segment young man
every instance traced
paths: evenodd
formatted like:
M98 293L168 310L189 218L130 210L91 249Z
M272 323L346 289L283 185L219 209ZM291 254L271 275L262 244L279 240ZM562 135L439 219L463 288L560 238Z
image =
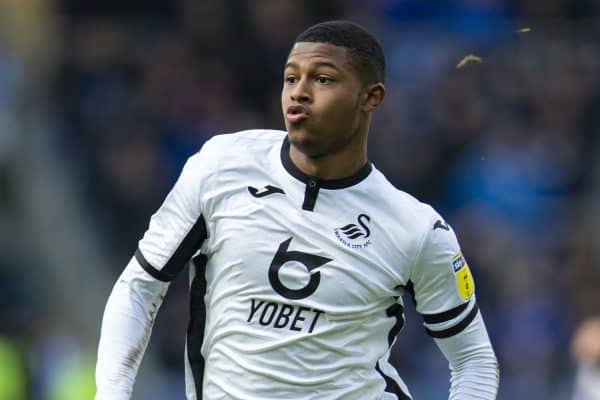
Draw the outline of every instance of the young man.
M185 350L187 399L359 399L410 399L409 390L388 361L389 351L404 322L402 294L411 294L430 334L449 361L451 372L450 399L495 399L498 383L497 362L476 303L472 278L453 231L433 209L393 187L367 159L367 137L371 115L384 98L384 56L380 44L360 26L335 20L310 27L298 37L285 64L282 103L287 132L256 130L212 137L187 163L177 183L152 219L139 247L116 284L105 308L97 366L97 399L128 399L159 307L169 283L191 258L191 314Z

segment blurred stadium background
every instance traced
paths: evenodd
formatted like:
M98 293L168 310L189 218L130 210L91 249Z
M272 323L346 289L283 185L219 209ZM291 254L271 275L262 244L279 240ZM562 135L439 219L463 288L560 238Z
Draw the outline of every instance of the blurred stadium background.
M387 52L388 96L375 117L370 139L370 158L396 185L438 208L457 232L476 279L478 298L501 363L501 400L571 400L576 364L568 352L573 331L581 321L599 311L600 227L600 0L370 0L337 1L227 0L0 0L0 400L92 398L95 353L103 307L112 285L133 252L149 218L172 185L182 164L210 135L255 127L284 128L279 103L282 66L294 37L308 25L325 19L342 18L357 21L379 35ZM183 347L188 313L187 275L183 274L173 284L162 309L136 387L135 399L183 399ZM418 400L447 398L448 367L409 305L407 326L400 335L392 358ZM468 53L484 58L457 70L456 65Z

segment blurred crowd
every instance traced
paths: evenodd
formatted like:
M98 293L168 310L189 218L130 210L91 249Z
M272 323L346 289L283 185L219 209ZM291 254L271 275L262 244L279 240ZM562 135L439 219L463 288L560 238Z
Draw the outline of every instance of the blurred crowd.
M572 399L577 364L569 352L574 331L581 322L600 313L600 237L596 232L600 219L600 34L600 2L592 0L503 1L499 0L409 1L396 0L308 1L255 0L89 1L65 0L56 2L56 12L60 17L59 51L50 82L51 95L46 105L58 150L75 177L77 194L96 223L98 237L113 254L111 277L115 279L133 253L149 219L174 182L185 160L212 135L253 128L285 129L279 102L284 60L296 35L310 24L327 19L349 19L361 23L381 39L387 58L387 97L375 115L369 141L370 159L397 187L436 207L457 233L476 280L478 299L501 365L500 400L516 399L545 400ZM421 320L409 304L406 327L399 337L391 358L417 399L444 399L448 390L447 363L421 326ZM183 350L188 314L187 277L183 273L172 285L159 316L150 346L156 352L172 398L183 398ZM14 304L33 302L34 281L19 269L27 270L28 262L3 251L0 255L0 321L17 321L25 314ZM0 46L0 241L10 209L9 151L2 130L4 102L9 102L14 73ZM3 322L0 331L0 377L4 358L19 356L3 350L3 338L19 338L23 331ZM30 378L41 372L28 363L30 398L44 399L44 380ZM457 64L469 53L482 58L458 68ZM28 316L35 320L35 305L28 308Z

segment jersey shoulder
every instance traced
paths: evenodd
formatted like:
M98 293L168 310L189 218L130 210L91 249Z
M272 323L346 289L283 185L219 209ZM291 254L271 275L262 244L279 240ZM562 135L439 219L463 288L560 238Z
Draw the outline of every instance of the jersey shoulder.
M374 177L375 193L380 193L382 201L390 216L394 218L399 219L415 228L420 232L426 233L441 216L431 205L421 201L411 194L397 188L391 183L387 179L384 174L374 168Z
M252 129L233 133L219 134L213 136L204 143L200 150L189 158L188 163L192 169L199 171L203 170L205 175L210 175L231 167L242 167L257 160L265 160L265 154L275 146L282 142L287 132L283 131L260 129Z
M266 129L254 129L215 135L208 140L203 147L208 147L212 151L218 151L219 154L229 154L234 153L242 156L250 153L263 151L277 143L281 143L287 133L285 131Z

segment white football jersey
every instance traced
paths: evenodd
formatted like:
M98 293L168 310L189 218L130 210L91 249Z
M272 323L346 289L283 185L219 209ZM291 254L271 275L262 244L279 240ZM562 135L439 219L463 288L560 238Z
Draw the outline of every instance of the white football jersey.
M285 131L254 130L212 137L186 164L181 176L159 210L155 213L136 253L136 259L149 274L165 282L174 278L191 258L191 316L186 345L186 385L188 399L320 399L411 399L407 387L387 360L391 347L404 322L402 295L411 292L429 335L439 338L452 336L466 328L477 314L472 278L453 231L431 207L394 188L370 162L352 177L336 180L324 180L306 175L292 164Z

